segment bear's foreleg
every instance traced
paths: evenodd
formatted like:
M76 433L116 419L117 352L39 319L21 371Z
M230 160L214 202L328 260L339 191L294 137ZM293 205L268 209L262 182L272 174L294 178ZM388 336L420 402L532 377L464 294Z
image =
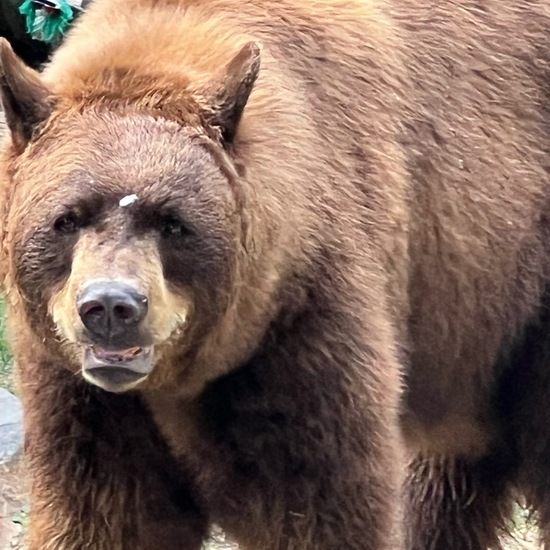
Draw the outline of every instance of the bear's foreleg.
M79 377L51 363L32 364L19 361L22 394L26 413L26 447L31 479L31 515L28 538L28 550L198 550L206 532L206 522L192 497L188 486L173 462L164 442L158 435L149 414L137 396L110 394L87 384Z
M192 418L197 424L188 455L212 519L248 550L402 550L402 475L405 470L398 425L400 388L399 367L389 346L380 346L376 352L367 347L368 331L346 324L344 333L331 314L322 319L309 314L287 332L267 339L271 344L240 369L210 384L198 402L199 406ZM164 397L158 405L152 404L159 426L176 426L178 418L167 418ZM176 430L167 438L179 441ZM187 427L194 421L190 418L183 423Z

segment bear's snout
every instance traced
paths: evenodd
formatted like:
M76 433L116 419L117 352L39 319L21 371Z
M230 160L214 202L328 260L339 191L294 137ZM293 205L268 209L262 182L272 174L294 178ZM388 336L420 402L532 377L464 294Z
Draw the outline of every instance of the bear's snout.
M146 318L148 307L148 298L141 294L130 284L118 281L97 280L88 283L80 291L77 298L77 307L80 318L90 338L93 342L106 348L117 349L140 345L139 325Z

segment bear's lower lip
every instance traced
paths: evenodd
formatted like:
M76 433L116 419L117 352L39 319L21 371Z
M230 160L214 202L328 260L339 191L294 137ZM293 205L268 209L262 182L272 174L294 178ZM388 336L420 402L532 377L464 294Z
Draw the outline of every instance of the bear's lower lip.
M148 376L153 367L153 347L137 347L120 350L108 350L95 346L88 346L83 349L82 366L82 373L86 380L108 391L117 392L126 391Z

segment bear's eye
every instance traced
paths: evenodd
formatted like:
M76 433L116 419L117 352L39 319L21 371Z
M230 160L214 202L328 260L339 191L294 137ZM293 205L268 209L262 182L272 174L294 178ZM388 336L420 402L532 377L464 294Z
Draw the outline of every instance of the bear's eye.
M75 233L80 229L80 225L78 217L75 212L69 212L60 216L55 220L54 225L54 230L62 234L71 234Z
M174 215L168 215L163 217L160 221L160 233L164 238L173 236L178 237L190 235L192 232L188 226L180 219Z

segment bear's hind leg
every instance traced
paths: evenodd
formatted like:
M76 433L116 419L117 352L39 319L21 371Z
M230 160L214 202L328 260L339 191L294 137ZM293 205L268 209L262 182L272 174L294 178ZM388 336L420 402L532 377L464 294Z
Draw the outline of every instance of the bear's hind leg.
M516 378L516 398L519 394L517 406L511 410L508 426L511 432L515 437L515 445L518 450L521 462L520 470L519 485L523 491L529 508L536 512L543 548L550 549L550 414L548 406L550 398L550 372L548 368L550 361L550 348L547 336L544 342L546 347L540 353L533 364L523 368L521 373L521 378Z
M500 550L499 535L505 528L505 522L509 515L512 500L509 491L508 470L501 456L495 456L475 462L469 462L465 459L437 456L428 456L418 457L410 466L407 484L408 501L405 508L408 516L408 550L415 550Z

